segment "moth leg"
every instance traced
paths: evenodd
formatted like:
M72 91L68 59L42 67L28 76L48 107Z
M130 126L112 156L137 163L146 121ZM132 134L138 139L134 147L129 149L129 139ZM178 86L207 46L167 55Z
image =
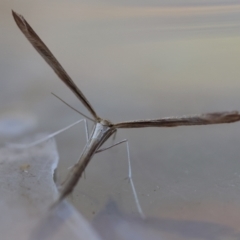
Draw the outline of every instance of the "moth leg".
M127 152L128 160L128 179L129 179L132 190L134 197L137 208L140 215L142 219L145 219L145 215L144 214L141 206L139 200L135 187L132 177L132 169L131 165L130 156L129 144L128 140L124 143L126 143Z
M103 148L100 149L95 152L95 153L99 153L109 149L116 146L121 144L122 143L126 142L128 140L126 139L123 140L118 142L110 146Z
M71 166L67 169L70 170L68 174L67 175L66 179L61 183L60 184L58 187L58 189L61 189L62 187L67 181L72 174L73 170L76 165L77 164L75 164ZM83 122L84 120L85 133L86 141L90 140L89 139L89 135L88 124L86 119L82 119ZM86 178L86 176L85 171L83 172L84 178Z
M95 152L97 153L101 152L116 146L122 143L126 143L127 152L128 164L128 179L130 183L132 190L136 206L141 217L141 218L145 219L145 215L144 214L141 206L140 203L136 190L133 180L132 175L132 170L130 157L129 144L128 140L126 139L123 140L112 145L108 147L100 149L97 151Z
M50 139L63 132L74 126L79 123L83 121L86 122L85 118L80 120L64 128L57 131L42 138L34 142L27 144L8 143L7 146L7 147L11 148L22 149L32 147L42 143L49 140ZM87 130L86 133L87 135Z

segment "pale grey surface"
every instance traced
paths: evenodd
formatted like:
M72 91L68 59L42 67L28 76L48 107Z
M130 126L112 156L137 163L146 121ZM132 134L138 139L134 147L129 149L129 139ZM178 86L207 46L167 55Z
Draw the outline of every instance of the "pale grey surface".
M71 204L64 201L56 207L52 209L49 208L58 197L58 191L53 179L53 174L59 159L55 141L53 140L25 149L15 149L6 147L0 149L0 230L2 240L12 240L16 239L21 240L57 240L74 239L78 240L82 239L101 240L86 221Z
M150 118L215 111L240 110L240 70L239 66L240 58L240 6L232 1L214 1L211 6L198 1L189 6L187 1L179 3L173 2L167 5L166 1L156 7L156 1L138 3L137 1L118 3L88 1L2 1L0 9L0 65L1 77L0 100L1 117L27 115L38 127L30 131L55 131L77 120L80 116L69 109L51 95L52 90L78 109L83 110L82 106L69 90L65 87L30 45L17 28L10 13L11 8L23 15L43 39L90 101L100 116L115 121ZM143 209L148 217L203 221L230 226L238 232L240 216L240 136L239 123L229 125L185 127L171 129L141 129L119 131L117 139L129 138L133 169L133 176ZM110 198L114 200L120 209L128 214L137 214L130 187L125 178L127 174L126 150L124 146L119 147L97 155L86 170L86 179L81 181L74 193L72 201L84 215L91 219L105 207ZM84 127L80 125L57 137L60 155L60 166L59 171L62 178L77 159L85 143ZM5 136L1 143L7 141Z

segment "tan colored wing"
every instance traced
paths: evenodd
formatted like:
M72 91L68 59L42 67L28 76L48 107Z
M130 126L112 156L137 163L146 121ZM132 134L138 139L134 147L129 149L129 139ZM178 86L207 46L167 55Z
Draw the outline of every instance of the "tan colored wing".
M48 48L39 37L27 22L24 18L24 17L12 11L13 16L16 23L22 32L29 41L37 51L44 59L50 66L58 76L71 90L83 104L89 111L95 119L99 119L95 111L79 88L76 85L54 56Z
M200 125L206 125L215 124L230 123L240 121L240 115L237 111L233 111L231 112L222 112L210 113L198 115L194 115L178 117L172 117L156 119L148 120L142 120L123 122L115 124L113 125L117 128L133 128L154 127L174 127L179 126Z

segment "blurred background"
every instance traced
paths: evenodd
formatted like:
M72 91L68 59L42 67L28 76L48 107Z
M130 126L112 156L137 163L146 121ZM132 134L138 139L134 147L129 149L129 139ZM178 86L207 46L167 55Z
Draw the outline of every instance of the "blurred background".
M78 120L81 116L64 105L50 93L53 92L81 111L87 113L83 106L58 78L28 42L16 26L11 14L11 9L22 14L47 45L88 99L100 116L114 122L218 111L240 110L240 4L236 1L217 0L213 1L151 1L99 1L95 0L67 1L25 1L1 0L0 9L0 142L3 147L6 142L19 140L40 132L53 132ZM142 208L149 219L166 220L164 231L175 232L177 239L194 239L226 239L238 239L240 213L240 123L211 126L181 127L169 129L150 128L118 131L116 140L129 139L133 177ZM107 212L110 205L123 215L127 222L133 216L138 216L130 186L127 180L127 156L125 144L96 155L86 170L86 179L81 180L70 199L73 203L86 218L94 222ZM63 180L72 165L77 161L86 141L83 123L57 136L60 161L58 170L59 182ZM183 233L194 222L207 236L199 236L196 230L190 237ZM217 228L212 233L211 223ZM176 233L175 228L181 229Z

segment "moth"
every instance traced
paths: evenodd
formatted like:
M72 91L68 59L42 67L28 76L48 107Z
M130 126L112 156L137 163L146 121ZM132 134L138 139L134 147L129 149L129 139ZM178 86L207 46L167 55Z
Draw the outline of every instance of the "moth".
M129 121L114 123L99 116L88 100L82 92L76 85L61 65L48 48L24 18L24 17L13 11L12 12L14 19L18 27L36 50L43 58L57 75L76 96L89 112L91 116L91 118L83 114L82 115L94 122L94 127L86 144L78 162L73 167L70 171L69 177L67 178L59 195L58 199L55 203L55 205L60 202L70 194L80 179L87 166L94 154L105 149L101 149L101 147L106 141L108 139L121 128L133 128L156 127L173 127L180 126L203 125L229 123L240 121L240 114L236 111L208 113L204 114L174 117L170 117L154 119L148 119L132 121ZM130 172L129 174L129 179L134 195L138 210L143 217L144 215L138 200L137 195ZM112 145L114 146L119 144L122 142ZM129 164L129 169L131 169L130 162Z

